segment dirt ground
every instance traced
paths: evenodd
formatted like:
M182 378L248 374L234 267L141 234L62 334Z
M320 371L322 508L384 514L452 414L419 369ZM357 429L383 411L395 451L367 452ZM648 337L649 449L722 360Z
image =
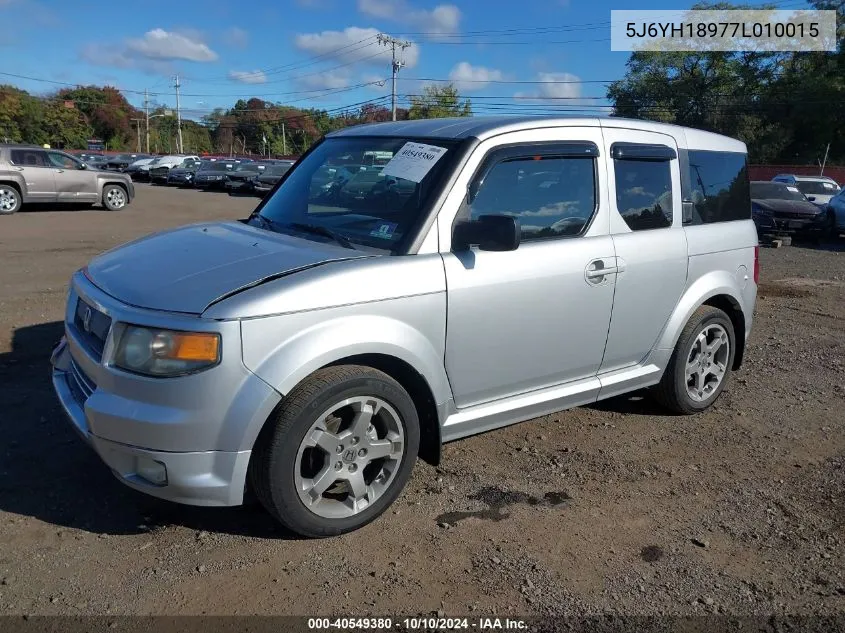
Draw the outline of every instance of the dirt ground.
M845 250L842 243L763 250L760 296L745 365L710 412L694 417L670 417L640 394L564 412L446 446L439 469L420 462L404 495L381 519L352 535L321 541L300 541L281 531L260 508L198 509L155 500L123 487L69 428L53 395L48 376L49 352L61 334L66 285L71 273L99 252L149 232L194 221L245 217L256 199L139 185L136 201L123 212L38 210L0 219L0 614L279 614L392 615L440 612L445 615L642 614L831 614L845 611L845 356Z

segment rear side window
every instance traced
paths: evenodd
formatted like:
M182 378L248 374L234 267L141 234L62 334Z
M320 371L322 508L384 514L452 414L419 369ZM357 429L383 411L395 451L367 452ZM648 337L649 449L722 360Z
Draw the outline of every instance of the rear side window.
M487 172L470 208L470 217L475 220L482 215L508 215L519 219L523 240L528 241L538 239L580 235L587 227L596 209L596 191L594 159L590 157L562 157L553 156L528 156L501 161Z
M614 159L617 209L629 228L633 231L667 228L671 226L673 217L672 196L672 186L670 164L669 160Z
M747 158L745 153L691 150L688 153L690 192L689 200L693 203L694 211L691 219L687 218L684 224L703 224L751 219L750 186L747 167Z
M11 150L11 157L12 161L15 165L24 166L46 167L47 163L45 159L45 152L38 150L22 149L20 150Z

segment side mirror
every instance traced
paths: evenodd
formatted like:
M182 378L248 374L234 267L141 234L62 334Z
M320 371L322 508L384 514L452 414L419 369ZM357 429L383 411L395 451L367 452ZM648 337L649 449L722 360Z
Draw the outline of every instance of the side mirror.
M816 196L808 196L808 200L812 202L816 200Z
M83 170L88 169L88 165L87 164L83 162L84 163L80 163L78 167L79 170Z
M462 222L456 225L453 235L453 247L457 250L466 250L473 245L478 245L480 250L493 251L512 251L517 249L520 243L521 233L519 222L515 217L500 215L481 215L477 220Z

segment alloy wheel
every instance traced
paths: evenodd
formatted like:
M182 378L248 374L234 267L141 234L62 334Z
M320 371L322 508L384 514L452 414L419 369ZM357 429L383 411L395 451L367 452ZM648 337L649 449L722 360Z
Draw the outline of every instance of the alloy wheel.
M390 487L399 469L405 450L404 428L397 410L379 397L360 396L342 400L323 412L310 427L299 447L296 458L294 477L297 494L307 509L323 518L346 518L360 513L377 501Z
M724 327L718 324L712 324L705 327L694 340L687 358L685 373L688 396L695 402L704 402L711 398L722 382L728 369L727 364L730 357L730 339Z

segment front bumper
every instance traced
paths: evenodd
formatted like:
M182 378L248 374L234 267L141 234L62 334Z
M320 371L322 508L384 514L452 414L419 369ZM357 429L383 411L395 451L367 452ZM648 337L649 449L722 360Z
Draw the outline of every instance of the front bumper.
M129 487L156 497L185 504L207 506L231 506L242 504L252 445L260 427L280 398L279 394L246 369L240 359L233 359L230 368L218 367L202 373L175 379L150 379L131 375L109 368L105 362L97 360L75 328L71 314L75 313L77 296L109 313L114 321L127 319L127 307L116 304L104 306L79 287L81 283L76 277L69 298L64 337L51 356L53 386L59 401L74 429L109 467L117 478Z
M208 180L200 178L195 178L194 182L194 186L199 188L216 189L223 189L227 181L223 179L215 180Z
M766 234L773 233L784 234L809 235L814 234L821 234L825 232L829 229L828 219L826 214L820 214L814 218L794 218L771 216L755 216L754 220L760 234Z

